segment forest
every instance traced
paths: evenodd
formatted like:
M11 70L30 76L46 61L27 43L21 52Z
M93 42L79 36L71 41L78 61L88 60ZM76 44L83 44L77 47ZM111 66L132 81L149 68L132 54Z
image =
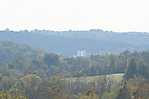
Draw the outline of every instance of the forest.
M0 99L149 99L149 50L141 51L131 51L127 50L119 53L104 53L100 54L76 57L70 56L65 56L57 54L52 52L52 53L45 51L41 49L36 49L24 44L17 44L12 42L6 41L1 41L0 44Z

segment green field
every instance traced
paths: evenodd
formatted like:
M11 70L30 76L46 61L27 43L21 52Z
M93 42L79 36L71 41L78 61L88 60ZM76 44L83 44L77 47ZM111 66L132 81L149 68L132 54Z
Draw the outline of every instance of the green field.
M64 80L70 82L74 82L78 81L86 83L95 82L96 82L100 80L108 79L114 81L115 82L119 82L123 79L123 75L125 74L122 73L117 74L104 75L90 76L76 77L71 77L63 79Z

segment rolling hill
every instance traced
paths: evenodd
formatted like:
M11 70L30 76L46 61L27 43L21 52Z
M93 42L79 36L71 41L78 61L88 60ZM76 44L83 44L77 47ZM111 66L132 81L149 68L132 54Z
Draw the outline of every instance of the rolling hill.
M6 30L4 31L0 31L0 41L9 41L17 43L30 45L31 47L36 48L44 49L45 51L52 52L59 54L62 54L67 56L71 56L75 54L79 50L84 50L88 53L86 54L93 54L107 52L111 52L115 53L124 51L125 50L129 50L133 51L136 50L138 51L145 50L149 49L149 35L148 33L138 32L127 32L123 33L117 32L107 31L99 30L79 31L60 31L62 32L54 31L37 30L31 31L20 31L18 32Z

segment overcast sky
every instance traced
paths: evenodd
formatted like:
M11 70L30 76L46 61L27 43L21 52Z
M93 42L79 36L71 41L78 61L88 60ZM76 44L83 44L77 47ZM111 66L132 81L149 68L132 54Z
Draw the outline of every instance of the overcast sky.
M34 28L40 29L61 30L66 30L70 29L77 30L87 30L93 28L100 28L105 30L122 31L148 31L149 33L149 0L0 0L0 29L4 29L8 27L9 28L14 30L27 29L36 29Z

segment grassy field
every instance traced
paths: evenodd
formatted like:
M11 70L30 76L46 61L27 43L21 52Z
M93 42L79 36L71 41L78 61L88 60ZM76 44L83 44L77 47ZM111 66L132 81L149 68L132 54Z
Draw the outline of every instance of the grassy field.
M90 76L76 77L71 77L63 79L64 80L70 82L74 82L78 81L86 83L96 82L102 80L100 81L107 79L115 82L119 82L123 79L123 75L125 74L121 73L120 74L116 74L104 75Z
M106 97L106 98L103 98L103 99L114 99L114 98L111 98L111 97L116 97L117 94L114 94L118 92L120 87L120 88L121 82L123 79L124 74L98 75L97 76L69 77L69 78L65 78L63 80L66 87L66 88L68 88L69 90L72 90L72 92L76 92L76 93L82 93L82 92L85 92L92 89L92 88L97 91L96 91L98 95L100 95L103 94L103 97ZM104 90L104 93L101 92ZM107 98L107 96L110 97L110 98ZM112 90L112 91L109 91L109 90Z

